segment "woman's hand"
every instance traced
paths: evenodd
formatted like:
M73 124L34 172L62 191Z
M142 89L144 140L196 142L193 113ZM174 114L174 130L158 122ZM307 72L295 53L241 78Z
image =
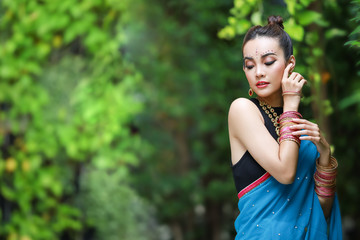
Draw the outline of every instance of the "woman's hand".
M284 111L295 110L297 110L298 107L300 102L301 94L302 87L308 82L304 79L302 75L296 72L292 72L290 75L290 70L293 66L292 62L285 68L282 80L282 89L283 93L286 93L283 95L284 103Z
M298 123L295 125L291 126L291 129L294 130L293 135L297 135L300 136L300 140L309 140L311 141L316 145L317 149L320 154L320 164L327 166L329 163L330 151L330 147L326 140L321 133L319 128L317 124L311 122L305 119L295 119L294 117L293 122Z
M293 119L293 122L298 123L290 127L294 130L293 135L303 135L299 138L302 140L310 140L316 145L317 149L320 154L319 160L319 164L323 166L330 166L330 147L326 140L321 133L319 128L317 124L311 122L305 119ZM325 218L328 218L331 214L334 197L329 198L325 198L318 196L320 204L322 208Z

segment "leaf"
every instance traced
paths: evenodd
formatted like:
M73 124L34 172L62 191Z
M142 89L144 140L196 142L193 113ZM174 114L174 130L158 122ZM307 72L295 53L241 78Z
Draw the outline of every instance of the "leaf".
M353 35L360 33L360 26L358 26L358 28L357 26L353 32L351 32L350 36Z
M262 16L261 12L256 12L252 14L251 17L251 22L255 25L261 25L262 23L261 18L261 14Z
M292 18L286 22L285 21L284 26L287 32L292 39L298 41L302 41L304 36L304 30L302 26L296 24L294 19Z
M6 199L11 200L15 200L16 198L16 193L11 189L5 185L2 185L1 192L1 193L5 198Z
M344 36L348 33L344 30L336 28L333 28L328 30L325 33L325 38L327 39L331 39L335 37L339 37ZM359 29L360 31L360 26Z
M317 57L321 57L323 54L323 50L320 48L313 48L312 51L313 55Z
M328 99L322 102L322 106L324 110L324 114L327 116L332 114L333 112L333 107L331 105L330 99L329 101Z
M300 0L300 3L305 7L309 6L310 3L314 2L314 0Z
M319 36L317 32L308 32L306 35L305 40L307 44L311 46L311 45L315 45L318 41L319 40Z
M225 27L218 32L218 37L222 39L225 39L230 40L234 38L236 33L235 34L235 30L234 27L230 26L227 26Z
M303 11L295 15L296 19L302 26L306 26L312 23L316 23L317 22L321 19L322 15L319 13L314 11L306 10L307 11Z
M356 46L354 47L360 47L360 41L352 40L353 41L349 41L344 44L345 45L350 45L350 47Z
M236 23L236 18L231 16L231 17L228 18L228 23L231 25L235 25Z
M291 15L295 15L296 1L290 0L285 0L285 2L287 6L287 8L289 12Z
M248 20L244 19L240 19L242 20L238 20L236 26L236 33L241 34L242 34L246 33L251 26L251 24Z
M356 92L347 97L343 99L339 102L339 108L342 109L346 109L346 108L355 104L359 104L360 102L360 90L357 90Z

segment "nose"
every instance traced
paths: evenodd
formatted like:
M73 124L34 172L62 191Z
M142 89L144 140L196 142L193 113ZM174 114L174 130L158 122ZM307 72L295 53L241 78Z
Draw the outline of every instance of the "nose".
M264 74L263 68L262 68L259 66L257 66L256 69L256 76L257 78L261 78L264 77L265 73Z

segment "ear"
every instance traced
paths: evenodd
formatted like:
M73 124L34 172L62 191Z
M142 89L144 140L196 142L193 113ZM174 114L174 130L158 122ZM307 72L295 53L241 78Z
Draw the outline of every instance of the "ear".
M291 63L292 63L293 66L291 67L290 72L290 73L293 72L294 69L296 64L296 60L294 56L295 55L291 55L288 61L287 60L287 65Z

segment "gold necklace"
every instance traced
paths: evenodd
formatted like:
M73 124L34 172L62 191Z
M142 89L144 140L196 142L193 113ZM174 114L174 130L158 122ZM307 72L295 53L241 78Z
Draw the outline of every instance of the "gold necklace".
M275 128L275 131L278 136L281 134L279 134L279 130L280 124L278 122L279 117L277 113L275 111L270 105L263 101L259 99L258 98L260 105L265 112L268 116L273 124Z

